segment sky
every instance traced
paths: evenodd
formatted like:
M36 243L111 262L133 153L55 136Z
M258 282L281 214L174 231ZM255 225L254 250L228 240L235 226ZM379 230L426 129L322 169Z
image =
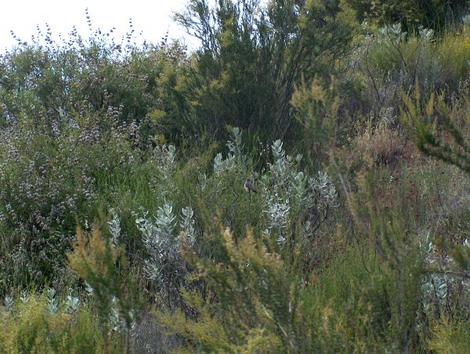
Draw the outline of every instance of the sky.
M194 44L181 28L172 21L172 13L183 9L188 0L54 0L1 0L0 23L0 51L10 47L16 43L9 32L13 30L17 36L26 41L30 40L31 36L36 33L36 25L43 27L46 22L51 28L53 34L61 33L68 34L75 25L81 34L85 35L89 33L84 11L88 9L94 27L98 27L105 32L113 27L117 28L116 37L122 36L129 27L129 18L132 18L136 32L142 31L145 40L156 43L168 32L170 38L182 39L190 46Z

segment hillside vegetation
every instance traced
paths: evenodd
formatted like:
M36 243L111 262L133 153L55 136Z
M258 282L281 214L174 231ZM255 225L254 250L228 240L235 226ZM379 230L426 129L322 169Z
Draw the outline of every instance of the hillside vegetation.
M28 42L18 37L16 46L0 55L0 325L0 353L470 353L470 19L468 1L260 0L188 0L186 11L174 17L201 45L191 52L169 35L159 43L141 43L132 26L120 43L86 18L92 34L87 39L75 31L58 41L47 27Z

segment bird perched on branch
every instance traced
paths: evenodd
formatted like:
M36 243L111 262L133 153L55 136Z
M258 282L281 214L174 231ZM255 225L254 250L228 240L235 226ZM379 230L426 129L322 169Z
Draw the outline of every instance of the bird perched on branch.
M254 181L251 179L247 178L244 183L244 188L246 192L251 193L256 193L258 192L256 187L255 186Z

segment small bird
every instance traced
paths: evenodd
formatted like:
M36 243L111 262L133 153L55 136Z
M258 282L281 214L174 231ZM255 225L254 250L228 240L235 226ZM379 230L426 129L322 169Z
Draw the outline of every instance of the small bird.
M244 188L246 192L251 193L256 193L258 192L256 186L255 188L254 182L253 180L248 178L248 179L245 180L244 184Z

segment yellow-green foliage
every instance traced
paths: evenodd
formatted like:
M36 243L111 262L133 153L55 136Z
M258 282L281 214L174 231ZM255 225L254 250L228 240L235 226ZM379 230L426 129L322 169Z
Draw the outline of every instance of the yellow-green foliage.
M468 323L445 320L442 320L434 326L432 334L433 334L429 344L429 349L438 354L451 354L470 353L470 345L469 328Z
M379 352L390 345L392 339L389 335L390 308L388 303L386 286L391 279L389 274L384 272L376 256L366 247L354 247L331 263L329 267L316 278L314 284L302 290L301 295L302 311L299 311L298 323L303 329L304 338L309 352L355 353Z
M372 86L370 94L375 95L372 100L377 100L380 105L400 106L403 102L396 102L393 96L399 97L399 90L410 92L418 81L421 86L423 98L428 98L432 93L443 92L447 96L457 93L465 82L470 71L468 63L470 59L470 33L466 31L457 32L453 31L440 36L426 29L416 33L405 33L401 27L393 26L375 33L372 37L366 37L362 42L362 52L359 57L360 71L367 79Z
M313 156L307 156L309 158L314 156L321 161L321 158L326 152L325 146L330 146L336 142L336 131L340 107L342 103L338 91L337 79L331 78L329 85L318 79L313 80L309 85L303 84L297 88L292 97L291 103L296 111L296 117L299 122L304 128L304 135L303 139L305 146L305 151Z
M0 305L0 326L0 353L94 353L184 350L188 352L239 353L358 353L470 352L468 341L470 253L469 178L418 153L417 149L470 173L470 16L454 27L444 27L447 0L251 0L187 0L186 12L175 18L201 40L201 48L187 53L183 46L165 41L154 46L108 42L107 34L98 31L88 39L72 34L70 39L56 44L48 37L21 46L0 56ZM54 294L32 295L25 301L12 302L8 295L29 288L41 289L53 284ZM88 231L88 221L98 219L104 210L114 216L110 222ZM56 294L81 294L62 305ZM243 191L248 180L259 190L256 194ZM353 10L372 25L353 22ZM145 312L156 307L158 321ZM228 131L233 138L224 146ZM436 31L418 28L419 23ZM161 330L176 334L165 337Z
M157 317L170 331L180 334L194 347L211 352L250 353L263 353L284 351L288 348L291 311L295 304L292 298L296 289L289 286L294 279L289 276L279 255L269 252L262 242L256 238L252 231L248 231L246 237L236 243L230 231L226 230L223 234L223 242L227 255L227 260L223 263L215 263L198 258L193 255L188 255L188 259L197 268L199 276L207 282L209 293L204 298L196 291L184 293L185 302L199 314L197 320L187 318L181 311L171 314L158 313Z
M94 300L95 308L100 319L100 328L104 336L108 338L111 330L110 315L113 311L118 311L119 315L119 322L125 322L128 331L134 318L134 310L140 305L140 298L134 280L132 272L128 269L127 260L123 255L122 250L113 245L110 241L105 239L99 228L95 227L92 232L89 238L83 232L79 227L77 231L77 240L73 252L68 255L70 265L71 269L79 275L91 287Z
M2 327L0 334L0 353L105 353L104 341L98 330L98 322L97 318L88 307L83 306L76 313L68 313L60 310L55 313L48 312L47 296L31 296L24 302L20 302L13 310L0 309L0 323Z
M78 275L84 279L96 279L98 281L101 279L106 279L114 269L114 263L116 262L118 255L118 251L114 248L108 246L100 231L96 229L93 230L90 240L88 241L86 236L79 227L77 230L77 240L73 252L69 254L69 262L71 267Z
M393 348L412 348L414 344L406 341L410 328L414 328L417 300L414 264L401 263L407 270L397 269L393 263L376 255L375 246L364 241L362 247L355 247L350 251L338 256L320 275L309 273L302 281L299 271L280 256L270 250L267 242L250 231L238 243L227 229L220 240L226 253L226 259L216 262L205 260L193 254L186 254L187 261L197 270L195 278L204 280L207 287L205 291L184 291L184 299L188 307L192 309L195 317L179 311L170 314L158 312L157 317L160 323L170 331L186 339L187 349L211 352L247 353L270 352L353 352L384 351ZM389 232L395 247L399 247L401 234ZM386 228L389 224L377 217L373 222L377 228ZM300 252L294 251L293 258L300 257Z
M395 270L381 260L369 246L357 247L339 256L319 275L310 272L309 279L302 281L297 273L290 272L288 263L272 252L251 231L237 243L230 232L226 230L223 235L223 242L228 258L222 262L210 262L193 255L187 255L187 259L197 270L196 278L204 280L207 286L204 292L193 290L184 291L184 299L188 307L192 309L192 315L178 311L171 313L157 312L157 319L169 332L177 334L186 340L185 350L192 351L231 353L316 352L381 352L395 348L412 347L413 343L400 343L408 334L408 328L414 325L407 316L415 316L416 293L409 301L406 297L414 291L413 284L408 284L397 276Z
M458 34L454 33L448 33L438 42L436 50L438 55L439 61L441 64L443 72L449 78L454 79L456 78L460 80L465 79L470 71L470 67L469 63L470 59L470 35L469 31L465 31Z
M452 105L447 103L442 95L435 97L433 93L429 100L423 105L420 92L417 84L415 91L414 97L403 95L404 107L402 110L402 121L408 126L413 139L420 150L428 155L439 159L456 166L467 172L470 172L470 147L468 143L468 128L470 125L468 114L464 113L465 117L463 119L457 115L455 107L463 103L457 102ZM464 104L469 105L465 97L462 100Z

